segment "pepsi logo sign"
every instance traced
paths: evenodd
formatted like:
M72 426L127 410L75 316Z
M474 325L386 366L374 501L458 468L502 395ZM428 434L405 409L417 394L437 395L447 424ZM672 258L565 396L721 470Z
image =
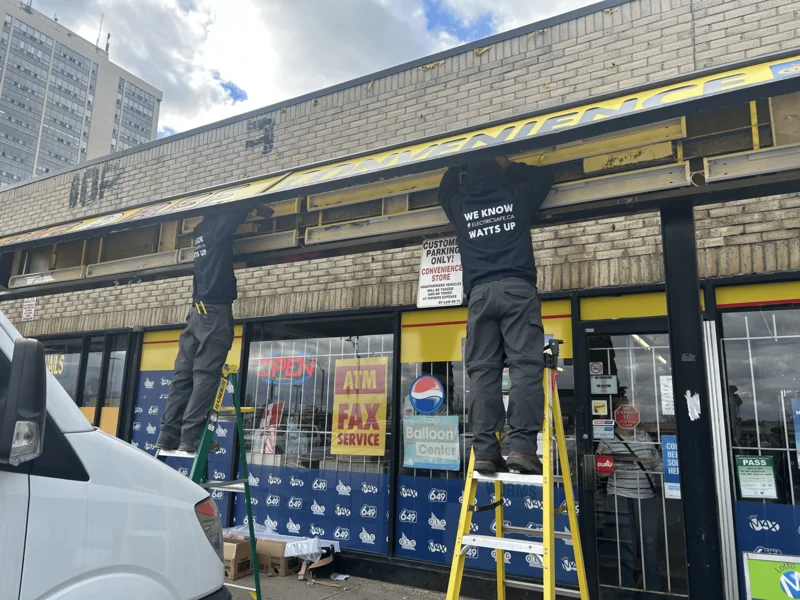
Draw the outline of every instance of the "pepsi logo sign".
M410 389L409 396L412 405L415 410L422 414L432 414L439 410L443 403L445 394L444 389L441 383L436 377L429 375L422 375L413 382Z

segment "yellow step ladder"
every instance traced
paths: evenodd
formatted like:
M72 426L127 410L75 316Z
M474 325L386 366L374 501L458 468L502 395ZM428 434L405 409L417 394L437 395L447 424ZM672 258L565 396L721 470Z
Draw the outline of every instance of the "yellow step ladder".
M497 600L506 600L505 586L532 591L541 591L545 600L555 600L556 594L589 600L587 583L563 424L556 382L558 351L560 340L551 340L545 350L545 372L544 376L545 410L542 433L543 455L542 459L543 469L542 475L529 475L513 473L482 474L474 471L475 455L471 452L466 478L446 600L459 599L467 549L471 547L496 549ZM504 525L503 483L509 484L542 486L543 529L534 529ZM504 552L519 552L538 556L543 566L543 584L505 579ZM570 588L556 588L555 538L572 539L579 586L578 590ZM495 536L470 535L473 512L494 509L497 524ZM563 484L571 533L555 532L555 517L563 511L554 507L554 487L556 483ZM478 481L494 482L494 503L483 507L475 506ZM553 462L553 429L562 476L554 477ZM542 541L528 541L504 537L504 534L519 534L529 536L541 536Z

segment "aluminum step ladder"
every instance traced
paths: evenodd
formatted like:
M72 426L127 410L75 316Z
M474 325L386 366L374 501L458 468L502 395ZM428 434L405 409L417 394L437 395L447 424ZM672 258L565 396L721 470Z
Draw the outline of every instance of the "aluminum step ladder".
M472 547L496 549L497 600L506 600L506 587L542 592L545 600L554 600L557 595L589 600L589 596L566 445L564 430L556 383L559 340L550 340L544 354L545 364L544 378L545 406L542 435L543 456L542 460L543 468L542 475L529 475L514 473L480 474L474 470L475 458L473 450L470 454L446 600L458 600L460 593L467 550ZM504 525L503 483L510 485L542 486L542 499L543 525L541 529ZM511 580L505 577L505 552L519 552L536 556L540 559L543 567L543 584ZM571 539L573 546L579 586L577 590L572 588L556 588L555 538ZM496 536L470 535L473 513L495 510ZM554 487L556 483L563 484L571 533L555 531L555 518L563 509L556 510L554 499ZM486 506L476 506L476 494L479 481L494 482L494 502ZM554 432L562 476L554 477L553 442ZM542 541L528 541L505 537L506 533L540 537Z
M157 450L155 456L164 463L168 457L192 458L193 462L189 475L189 479L206 489L226 492L243 493L246 501L247 522L249 527L251 562L253 566L254 588L248 588L239 585L227 583L225 585L250 591L257 600L262 600L252 507L249 472L246 457L246 449L238 382L238 366L225 364L222 369L222 376L198 446L197 453ZM208 479L208 457L218 422L231 420L235 418L237 425L237 437L239 452L239 471L241 479L222 481ZM233 409L223 408L222 403L229 385L233 388L234 405Z

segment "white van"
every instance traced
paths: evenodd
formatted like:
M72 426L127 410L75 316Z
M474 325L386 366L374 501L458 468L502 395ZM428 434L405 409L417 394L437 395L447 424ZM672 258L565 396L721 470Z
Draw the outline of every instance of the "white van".
M45 368L44 351L40 342L23 338L0 311L0 600L177 599L230 600L231 594L223 585L222 536L219 512L205 490L147 454L92 427L62 387Z

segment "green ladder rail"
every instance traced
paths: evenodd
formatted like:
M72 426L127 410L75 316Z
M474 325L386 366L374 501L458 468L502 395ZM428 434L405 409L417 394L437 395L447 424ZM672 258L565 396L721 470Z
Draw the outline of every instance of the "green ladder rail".
M255 593L256 600L262 600L252 507L249 471L246 456L246 448L238 382L238 366L225 364L222 369L222 376L198 446L197 453L157 450L156 457L164 463L168 457L192 458L193 462L188 478L205 489L245 494L246 508L255 588L243 588ZM229 384L233 387L234 409L237 426L237 436L239 451L239 468L241 479L225 481L208 481L208 457L220 415L228 412L221 407Z

